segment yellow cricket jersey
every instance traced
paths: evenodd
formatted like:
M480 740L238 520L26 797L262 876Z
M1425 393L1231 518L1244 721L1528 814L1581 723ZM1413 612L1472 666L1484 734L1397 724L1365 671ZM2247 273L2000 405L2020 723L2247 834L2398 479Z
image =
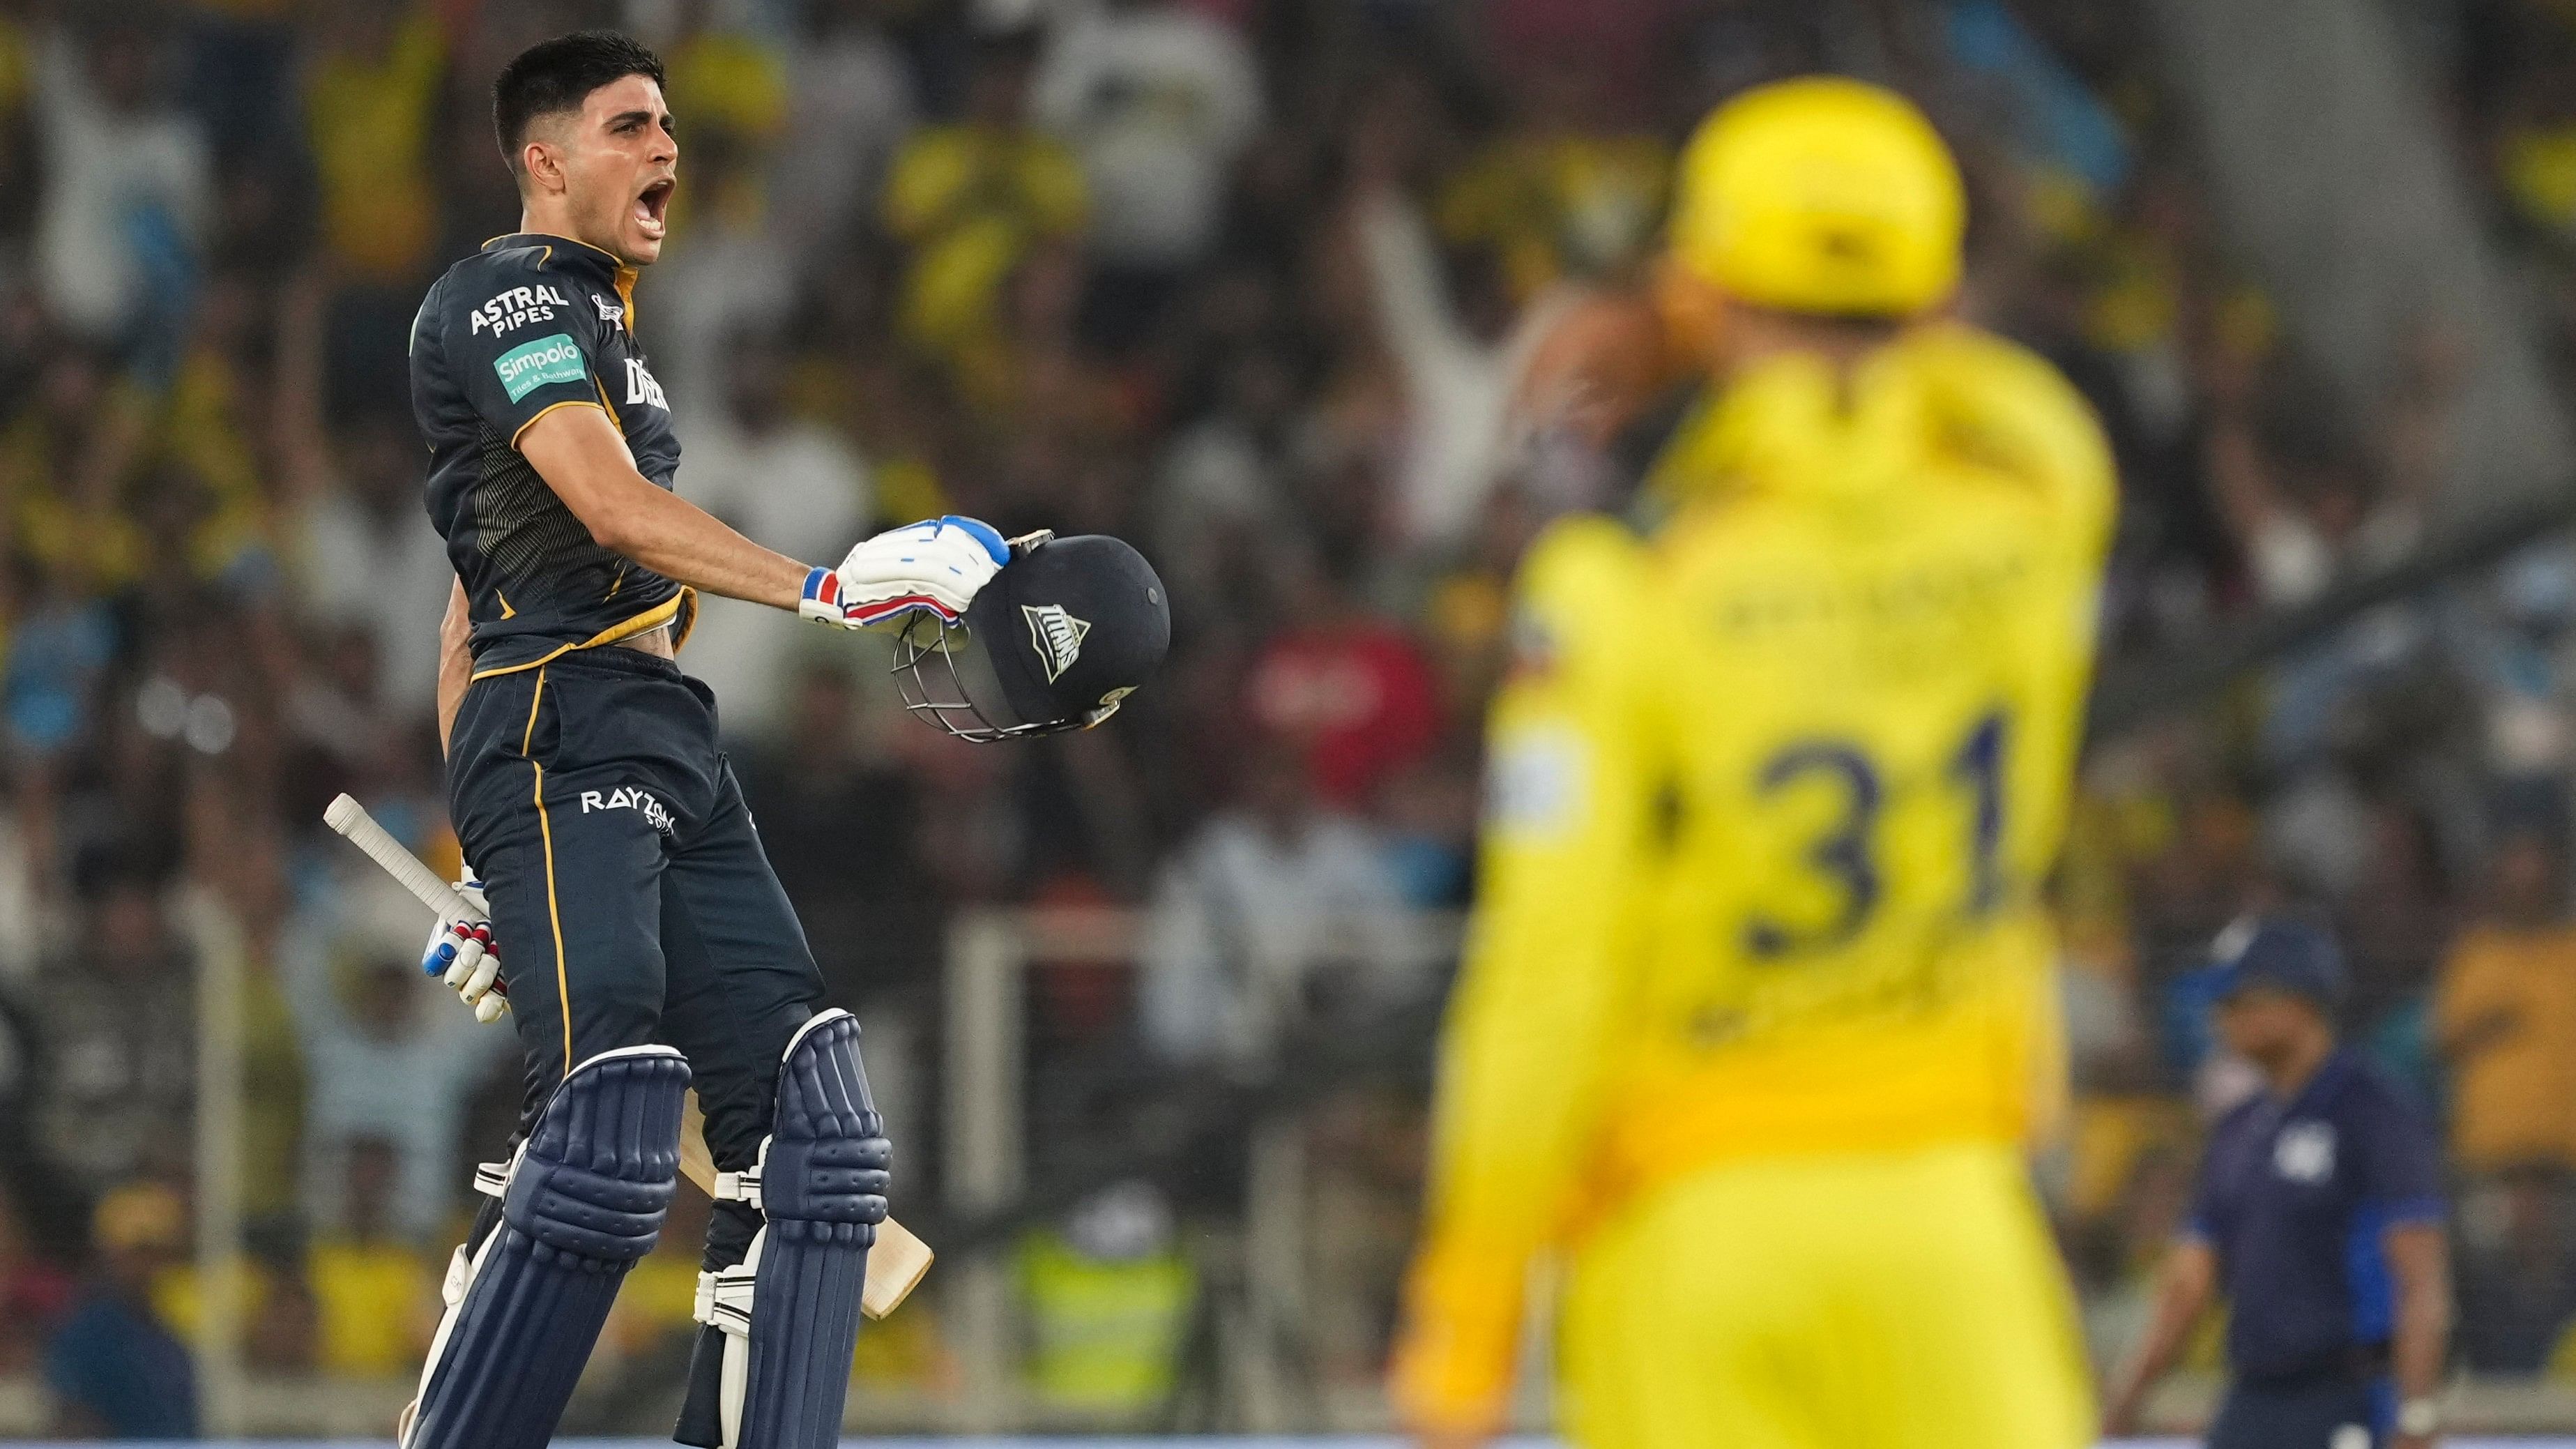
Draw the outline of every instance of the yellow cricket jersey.
M1521 662L1490 718L1491 778L1478 907L1445 1044L1428 1233L1411 1282L1395 1392L1416 1423L1483 1425L1499 1416L1521 1316L1523 1266L1536 1249L1686 1173L1727 1160L2019 1140L2028 1126L2036 1067L2049 1053L2050 931L2039 895L2062 830L2091 659L2093 607L2115 499L2109 452L2085 403L2045 362L1962 325L1915 328L1845 372L1812 355L1784 355L1752 367L1715 392L1669 445L1648 486L1665 519L1649 538L1600 517L1563 520L1531 550L1520 583Z

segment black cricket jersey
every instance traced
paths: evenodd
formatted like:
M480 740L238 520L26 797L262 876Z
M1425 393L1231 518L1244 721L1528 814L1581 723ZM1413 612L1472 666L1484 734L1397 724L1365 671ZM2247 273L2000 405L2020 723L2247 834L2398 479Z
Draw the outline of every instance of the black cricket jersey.
M601 407L619 429L643 476L668 491L681 456L665 396L634 337L633 269L605 251L562 237L524 233L498 237L449 269L429 290L412 327L409 356L414 411L432 453L425 500L469 600L476 677L532 667L569 650L608 644L670 623L681 636L695 620L694 592L600 546L516 448L527 426L555 408Z

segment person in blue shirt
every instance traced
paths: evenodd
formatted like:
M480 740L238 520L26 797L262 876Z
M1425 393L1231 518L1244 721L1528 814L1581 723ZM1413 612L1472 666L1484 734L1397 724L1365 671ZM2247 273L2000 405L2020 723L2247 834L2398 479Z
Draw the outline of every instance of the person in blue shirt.
M2215 1293L2229 1300L2228 1391L2207 1440L2210 1449L2431 1449L2440 1428L2436 1395L2448 1347L2450 1289L2442 1223L2440 1166L2436 1135L2400 1090L2337 1042L2334 1019L2345 985L2341 952L2331 935L2297 920L2275 917L2238 922L2219 938L2216 1025L2225 1046L2261 1071L2266 1089L2224 1116L2210 1133L2188 1227L2163 1264L2150 1328L2107 1397L2106 1432L2132 1431L2146 1394L2174 1361Z
M151 1304L151 1287L159 1275L183 1261L186 1243L185 1208L173 1190L155 1183L134 1183L110 1192L99 1204L92 1220L97 1270L47 1347L45 1370L55 1409L54 1432L68 1438L150 1439L193 1438L198 1431L193 1362L187 1349L161 1320Z

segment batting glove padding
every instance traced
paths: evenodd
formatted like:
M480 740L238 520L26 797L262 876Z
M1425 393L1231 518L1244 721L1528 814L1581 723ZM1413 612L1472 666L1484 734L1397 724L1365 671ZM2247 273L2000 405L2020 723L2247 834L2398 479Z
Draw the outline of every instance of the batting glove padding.
M437 923L425 948L422 966L425 974L440 977L475 1014L478 1021L491 1023L507 1013L506 986L499 980L499 958L491 935L488 908L483 886L469 868L454 888L478 914L444 919Z
M836 569L811 569L798 608L802 617L853 629L900 623L925 612L951 624L959 620L978 591L1011 559L1009 545L993 527L980 521L953 514L883 532L855 546Z

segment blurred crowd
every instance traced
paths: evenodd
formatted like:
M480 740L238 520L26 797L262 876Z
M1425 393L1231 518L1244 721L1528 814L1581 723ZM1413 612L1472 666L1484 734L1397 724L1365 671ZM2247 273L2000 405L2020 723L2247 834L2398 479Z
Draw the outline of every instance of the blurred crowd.
M341 789L449 869L431 699L448 564L422 513L403 352L425 285L518 214L489 132L488 77L524 44L579 24L619 24L665 55L684 154L670 247L639 289L637 327L678 414L686 495L791 556L829 560L871 528L947 511L1136 540L1174 593L1173 664L1109 729L1008 750L965 747L905 722L870 648L714 600L682 662L716 686L753 807L838 1001L860 1011L914 1194L940 1170L928 1086L945 922L977 904L1138 907L1146 924L1132 965L1045 965L1032 994L1040 1166L1098 1140L1085 1076L1255 1071L1302 1013L1361 1010L1437 983L1415 970L1304 990L1318 960L1387 958L1364 939L1404 914L1468 902L1481 703L1499 669L1517 552L1556 513L1615 503L1635 461L1506 428L1514 370L1534 334L1581 288L1630 282L1653 250L1673 149L1708 106L1752 82L1818 68L1873 74L1919 96L1960 147L1977 204L1964 313L2037 346L2076 377L2111 428L2126 491L2104 626L2109 660L2153 658L2408 554L2447 468L2464 339L2428 318L2390 397L2336 407L2226 246L2132 7L2101 0L1813 6L1780 0L0 0L0 1377L41 1377L63 1429L133 1434L186 1429L200 1049L216 1011L249 1087L241 1138L247 1362L260 1373L399 1378L418 1362L474 1157L497 1150L515 1110L515 1053L416 977L425 918L318 824ZM2246 1087L2201 1026L2207 941L2248 907L2301 902L2341 923L2357 964L2347 1027L2444 1116L2457 1164L2466 1355L2489 1373L2576 1372L2576 928L2567 915L2576 556L2543 548L2486 577L2372 613L2207 708L2105 741L2090 760L2063 881L2075 1095L2049 1177L2097 1333L2119 1336L2180 1210L2198 1123ZM1066 1402L1132 1408L1167 1390L1195 1291L1175 1225L1207 1202L1130 1184L1023 1246L1033 1382ZM2455 49L2459 134L2541 296L2576 299L2576 39L2557 6L2497 0ZM1326 1376L1373 1375L1418 1173L1418 1106L1363 1102L1319 1121L1330 1260L1357 1278L1315 1359ZM629 1286L609 1354L639 1384L684 1352L696 1230L679 1216ZM922 1314L863 1341L862 1375L935 1386L942 1354Z

